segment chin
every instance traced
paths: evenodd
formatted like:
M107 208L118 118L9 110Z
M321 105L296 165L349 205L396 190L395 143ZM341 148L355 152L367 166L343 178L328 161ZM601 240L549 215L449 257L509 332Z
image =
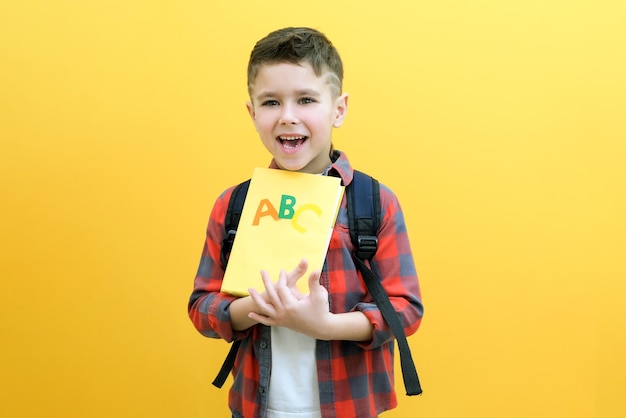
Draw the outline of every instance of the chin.
M298 172L304 170L306 167L306 165L296 164L286 164L278 163L279 167L284 170Z

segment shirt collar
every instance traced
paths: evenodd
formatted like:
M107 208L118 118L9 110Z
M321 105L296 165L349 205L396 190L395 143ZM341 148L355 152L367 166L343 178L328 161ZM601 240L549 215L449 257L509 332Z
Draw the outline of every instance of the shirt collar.
M330 164L324 172L324 175L327 175L336 177L340 177L342 181L342 185L346 186L352 181L353 175L353 170L347 157L345 153L338 150L334 150L331 156L332 163Z

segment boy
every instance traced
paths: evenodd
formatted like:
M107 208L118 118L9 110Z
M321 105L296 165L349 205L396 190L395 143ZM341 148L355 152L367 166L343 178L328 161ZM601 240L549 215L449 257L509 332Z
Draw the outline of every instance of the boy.
M206 240L189 305L189 315L196 328L207 337L242 341L233 370L234 382L229 394L229 406L234 417L254 418L373 417L398 405L394 389L393 335L370 296L351 256L354 249L349 236L345 195L341 205L323 269L308 276L310 295L301 295L294 286L307 267L305 259L289 273L282 271L277 280L261 272L265 289L250 289L250 296L239 298L219 292L225 268L220 261L220 247L225 235L224 218L233 187L218 197L210 217ZM248 67L249 113L262 142L273 157L270 168L336 176L346 185L352 181L353 171L345 154L332 148L332 128L340 128L346 116L348 97L342 90L343 69L341 60L335 48L323 34L311 28L286 28L271 33L257 43L252 51ZM381 222L378 251L371 262L402 321L406 335L412 335L419 326L423 312L419 288L402 212L395 194L381 184Z

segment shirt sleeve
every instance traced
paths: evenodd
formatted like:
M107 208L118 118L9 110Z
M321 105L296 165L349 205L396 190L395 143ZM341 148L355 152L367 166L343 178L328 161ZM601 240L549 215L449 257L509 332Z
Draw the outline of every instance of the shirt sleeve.
M217 200L211 212L206 232L206 236L197 273L194 282L194 287L188 305L188 314L195 327L202 335L212 338L221 338L229 342L234 340L243 338L248 335L249 331L237 332L232 329L229 309L230 303L237 297L220 292L225 269L220 260L221 245L225 235L224 221L228 204L233 188L225 191Z
M419 327L424 312L419 284L404 217L397 197L387 188L381 184L381 204L382 208L381 225L378 236L378 249L370 264L371 268L377 273L395 311L399 314L406 336L412 335ZM394 339L393 335L376 304L372 302L361 302L354 308L366 314L374 328L372 341L359 344L363 348L374 348Z

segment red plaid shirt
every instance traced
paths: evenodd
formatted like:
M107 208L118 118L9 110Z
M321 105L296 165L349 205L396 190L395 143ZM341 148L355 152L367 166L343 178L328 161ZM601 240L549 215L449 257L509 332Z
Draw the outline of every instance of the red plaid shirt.
M353 261L351 254L354 248L349 235L346 200L344 196L331 239L320 281L328 290L332 313L362 311L374 326L372 338L369 342L337 341L316 341L317 370L322 417L373 417L396 406L397 400L394 388L394 337L368 292L365 284ZM236 297L219 292L225 268L220 261L221 244L225 236L224 221L228 204L233 188L229 188L217 199L210 216L207 231L207 236L189 304L189 315L194 325L204 336L223 339L227 341L242 340L233 370L234 383L229 392L229 405L234 417L261 418L265 416L268 398L271 364L271 328L259 324L241 332L233 331L230 320L229 305ZM403 215L397 198L388 188L381 184L380 194L382 206L378 250L370 265L378 273L394 307L402 319L406 335L411 335L418 329L423 313L420 291ZM336 151L325 174L340 177L345 186L352 181L353 171L345 154ZM277 168L273 161L270 168Z

